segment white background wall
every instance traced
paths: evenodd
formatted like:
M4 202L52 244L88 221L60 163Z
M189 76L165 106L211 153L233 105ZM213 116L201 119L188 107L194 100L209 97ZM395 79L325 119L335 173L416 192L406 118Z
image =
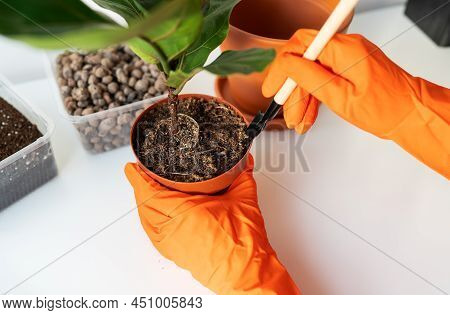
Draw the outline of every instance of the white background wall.
M360 2L357 7L357 11L359 12L378 8L385 6L408 2L405 0L360 0Z

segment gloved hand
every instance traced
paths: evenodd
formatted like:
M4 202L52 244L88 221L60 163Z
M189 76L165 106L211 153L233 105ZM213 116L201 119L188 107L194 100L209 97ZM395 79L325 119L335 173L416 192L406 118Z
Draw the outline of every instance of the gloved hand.
M273 97L288 77L294 78L298 85L316 97L337 114L352 124L381 138L393 140L420 160L450 179L450 90L411 76L394 63L376 46L360 35L352 35L336 34L319 56L317 62L312 62L301 57L316 35L318 31L308 30L299 30L290 40L275 60L263 85L263 93L265 97ZM296 94L283 107L288 126L304 129L300 126L305 119L301 114L304 110L304 104Z
M179 266L190 271L194 278L213 291L220 294L300 294L298 289L270 246L266 233L263 218L258 206L256 184L253 178L253 160L250 155L247 168L224 194L212 196L206 195L193 195L171 190L160 185L143 172L137 164L127 163L125 170L128 179L134 189L141 222L151 241L163 256L173 261Z

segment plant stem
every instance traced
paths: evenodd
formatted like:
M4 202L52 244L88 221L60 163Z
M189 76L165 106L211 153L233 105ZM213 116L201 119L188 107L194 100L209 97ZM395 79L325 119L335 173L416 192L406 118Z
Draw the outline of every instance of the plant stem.
M160 62L166 77L169 77L171 70L169 62L167 57L163 51L158 44L154 42L146 36L140 35L139 38L143 40L152 47L155 53L157 58ZM174 89L169 87L169 92L168 97L170 114L172 123L171 134L172 138L178 131L177 114L178 98L177 94Z
M172 136L178 132L178 116L177 118L178 110L178 104L179 100L174 88L169 87L168 90L168 97L169 109L171 118L172 126L172 131L171 129Z

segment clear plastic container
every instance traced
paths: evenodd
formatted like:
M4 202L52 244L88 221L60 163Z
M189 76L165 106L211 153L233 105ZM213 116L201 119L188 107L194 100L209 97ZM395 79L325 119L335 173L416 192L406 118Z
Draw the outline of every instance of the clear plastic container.
M37 126L42 135L41 137L31 144L10 156L0 162L0 211L44 184L57 175L57 168L52 148L50 142L50 137L54 128L53 123L48 119L39 111L28 104L13 91L9 82L0 77L0 96L4 99L26 117L29 121Z
M73 125L77 130L84 148L89 152L94 154L109 151L129 144L130 138L130 130L135 120L144 109L166 96L161 96L132 103L114 108L84 116L75 116L71 115L66 111L63 100L63 97L57 82L56 57L63 52L47 52L47 75L50 80L53 92L55 96L61 115Z

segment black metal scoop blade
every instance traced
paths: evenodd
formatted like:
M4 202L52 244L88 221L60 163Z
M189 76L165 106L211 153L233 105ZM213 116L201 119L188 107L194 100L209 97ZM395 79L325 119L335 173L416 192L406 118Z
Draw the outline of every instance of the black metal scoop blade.
M248 127L246 131L247 136L251 139L249 140L252 141L266 128L267 123L271 120L275 118L279 111L282 106L278 104L274 101L273 100L265 113L260 112L255 116L253 120Z

